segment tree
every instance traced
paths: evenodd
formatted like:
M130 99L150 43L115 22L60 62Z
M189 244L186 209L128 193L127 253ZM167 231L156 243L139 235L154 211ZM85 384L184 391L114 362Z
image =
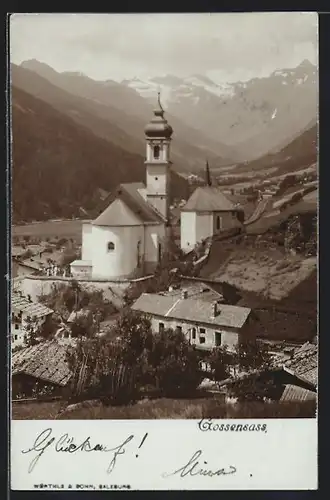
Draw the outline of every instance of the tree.
M92 339L83 339L79 341L76 346L67 352L67 359L68 365L74 374L70 384L72 399L80 399L99 398L106 402L117 402L126 403L133 400L136 391L135 384L134 369L123 362L122 357L122 350L119 344L109 342L107 339L97 337Z
M60 265L61 267L65 267L72 263L72 262L78 258L77 252L76 252L72 249L66 249L61 257L60 261Z
M165 395L182 394L186 395L195 390L201 381L198 352L186 340L183 334L169 329L157 334L152 332L150 319L145 315L125 309L118 319L112 330L112 342L107 338L97 338L80 340L69 356L69 363L74 373L73 388L73 393L87 396L115 398L118 402L120 384L122 384L121 397L127 401L136 397L141 387L151 385L160 390Z
M209 356L207 357L206 362L209 363L211 371L213 376L216 381L221 381L226 379L231 376L230 367L235 364L235 354L229 351L227 345L213 349Z
M261 369L268 369L271 365L271 357L266 346L254 339L249 339L247 340L243 340L239 342L235 350L235 355L236 363L241 371L246 371Z
M236 380L229 386L229 394L234 397L239 401L263 401L266 399L275 397L278 391L278 387L275 383L271 372L272 362L271 357L266 346L254 339L248 339L240 342L236 348L234 362L240 373Z
M157 387L166 395L171 395L182 394L187 395L196 389L200 383L202 379L200 368L200 358L196 348L188 343L182 332L173 331L172 329L167 329L160 332L154 336L153 347L149 359L149 363L152 372L155 378Z

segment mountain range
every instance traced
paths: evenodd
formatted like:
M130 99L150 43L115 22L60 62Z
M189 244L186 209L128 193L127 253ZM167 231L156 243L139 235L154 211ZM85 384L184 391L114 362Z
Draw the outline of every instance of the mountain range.
M207 158L211 168L217 173L230 164L238 171L254 170L284 162L287 166L307 162L316 156L317 76L315 67L306 61L294 69L277 71L268 77L230 84L218 84L203 74L184 79L169 75L141 81L137 79L121 82L109 81L96 81L80 73L59 73L46 64L31 59L19 65L11 64L12 92L13 155L13 204L15 220L54 216L69 217L78 213L80 208L92 209L96 191L100 188L110 191L120 182L144 181L145 177L144 157L145 149L144 126L152 118L157 92L160 87L167 118L174 130L172 148L173 171L172 180L172 196L185 199L187 191L187 177L193 173L200 174Z
M171 75L156 77L142 81L137 78L121 82L129 88L134 89L149 102L158 88L161 92L165 106L169 113L178 117L187 124L193 126L213 140L222 142L232 148L231 159L243 161L255 159L274 149L280 150L291 140L293 135L298 134L309 125L315 124L317 119L318 88L316 67L305 59L300 65L292 69L277 70L267 77L252 79L246 82L224 83L217 83L204 75L196 75L186 78L181 78Z
M48 66L35 60L23 62L20 66L12 65L12 80L14 85L46 101L60 111L65 113L76 121L85 125L98 135L120 145L125 144L126 149L144 155L145 151L144 127L153 116L153 109L157 103L157 93L155 93L153 102L149 103L134 90L124 85L110 80L103 82L93 80L82 74L69 72L59 73ZM174 129L173 146L173 164L178 171L197 171L204 167L207 156L218 165L226 164L230 159L231 149L217 141L210 139L199 131L181 121L177 117L167 113L166 117ZM92 121L90 115L94 115Z

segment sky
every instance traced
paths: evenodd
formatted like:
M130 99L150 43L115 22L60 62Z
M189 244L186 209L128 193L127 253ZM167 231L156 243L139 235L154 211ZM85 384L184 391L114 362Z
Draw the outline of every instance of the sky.
M264 13L158 14L13 14L10 18L10 56L12 62L18 64L29 59L36 59L49 65L58 71L77 71L97 80L111 79L118 81L134 78L145 78L169 74L184 77L196 74L206 75L218 82L244 81L254 77L266 76L276 69L297 67L305 58L317 65L317 13L286 12L282 13Z

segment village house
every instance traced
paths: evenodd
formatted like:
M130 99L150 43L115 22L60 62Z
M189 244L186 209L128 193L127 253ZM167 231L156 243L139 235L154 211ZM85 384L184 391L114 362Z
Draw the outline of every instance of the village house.
M16 352L12 356L12 389L13 399L19 398L36 397L43 394L61 394L68 383L72 375L66 360L67 346L60 345L56 340L52 340L28 347Z
M14 278L20 276L38 275L42 274L43 269L43 265L38 262L36 262L31 258L25 260L21 260L18 258L12 257L12 275Z
M179 297L175 294L157 294L143 293L132 306L133 310L149 315L151 319L152 329L156 332L169 328L183 332L190 343L201 349L210 349L224 345L233 350L247 331L251 312L250 308L223 304L221 299L210 302L195 296L189 296L187 290L182 290Z
M46 324L50 319L54 311L43 304L37 302L33 302L29 296L25 297L22 292L13 290L11 301L11 330L12 348L25 345L25 340L27 332L26 328L31 320L33 322L36 328Z

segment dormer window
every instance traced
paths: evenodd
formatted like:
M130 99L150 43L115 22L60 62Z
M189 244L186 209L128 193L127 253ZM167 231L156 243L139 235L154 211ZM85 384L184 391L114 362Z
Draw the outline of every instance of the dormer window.
M160 147L159 145L155 145L153 151L154 155L154 159L159 159L160 155Z
M107 251L110 252L115 250L115 244L112 242L108 242L107 245Z

